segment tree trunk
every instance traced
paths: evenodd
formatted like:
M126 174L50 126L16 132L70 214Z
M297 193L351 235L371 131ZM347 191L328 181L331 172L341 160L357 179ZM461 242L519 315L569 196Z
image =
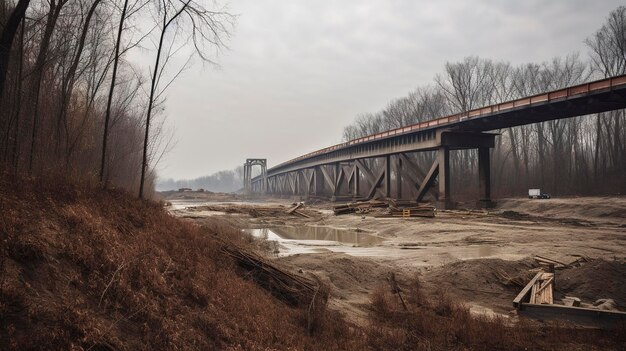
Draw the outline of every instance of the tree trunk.
M34 101L34 105L33 122L31 138L31 145L28 172L31 173L32 171L36 145L37 131L39 120L39 99L41 84L44 72L44 68L46 61L48 49L52 35L55 26L64 2L56 3L55 1L51 1L48 16L44 33L35 65L33 78L34 86L32 97Z
M114 90L117 72L119 57L119 51L123 29L123 25L127 10L128 0L125 0L119 24L116 44L111 83L107 103L105 118L102 149L100 169L99 177L100 183L106 187L105 181L106 154L107 148L108 132L111 110L111 106Z
M84 46L91 19L97 7L101 0L95 0L92 4L85 19L85 21L74 59L62 84L61 99L61 106L57 122L57 131L58 135L57 146L60 141L60 135L61 137L60 129L62 124L67 138L66 143L66 164L69 165L69 154L67 151L69 147L69 132L67 122L67 112L69 101L72 97L75 80L76 71L78 67L80 59Z
M25 18L25 13L31 0L19 0L15 8L8 19L0 37L0 108L2 105L2 99L3 91L11 50L15 35L19 27L20 23Z

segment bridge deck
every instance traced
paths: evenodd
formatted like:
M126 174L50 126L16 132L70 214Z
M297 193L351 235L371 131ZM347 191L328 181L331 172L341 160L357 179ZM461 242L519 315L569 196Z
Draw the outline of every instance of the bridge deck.
M433 148L432 142L439 130L445 129L472 132L481 132L517 126L626 108L626 75L622 75L523 98L452 115L378 133L335 145L303 155L268 169L268 176L271 176L319 165L370 157L375 157L409 151L429 150Z

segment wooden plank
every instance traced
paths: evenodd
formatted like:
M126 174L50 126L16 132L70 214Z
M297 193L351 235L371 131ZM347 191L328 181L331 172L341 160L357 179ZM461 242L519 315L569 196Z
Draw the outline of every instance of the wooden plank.
M534 258L535 260L544 262L549 263L555 263L567 267L565 266L569 266L566 264L561 262L548 258L537 255L535 255Z
M537 280L533 285L531 289L529 302L534 305L537 301L537 287L538 285Z
M304 203L300 202L290 209L287 210L286 213L290 214L297 210L298 209L304 205L302 204Z
M296 209L293 213L298 215L302 217L309 218L310 218L312 217L304 213L297 210Z
M522 290L516 297L513 301L513 305L514 307L519 309L521 306L522 301L528 294L534 285L536 281L540 278L543 273L542 271L539 271L531 280Z

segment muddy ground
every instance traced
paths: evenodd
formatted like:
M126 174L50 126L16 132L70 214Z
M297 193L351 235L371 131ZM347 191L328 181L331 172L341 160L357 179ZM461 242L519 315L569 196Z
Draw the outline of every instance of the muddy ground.
M442 292L470 306L472 311L513 317L512 300L521 289L519 282L529 280L538 266L532 257L539 254L567 264L583 256L589 261L581 266L558 271L556 276L555 299L567 296L577 296L588 306L599 299L608 298L615 300L618 309L626 311L626 197L593 197L540 200L520 199L501 199L493 210L470 210L438 211L435 218L379 218L380 211L336 216L330 211L331 203L308 203L302 211L306 216L288 215L283 212L294 202L288 199L244 199L240 196L202 194L196 198L191 194L170 199L173 214L201 223L208 220L223 220L242 229L284 227L305 228L322 226L375 236L383 239L372 245L355 247L349 244L314 247L306 253L285 255L286 246L275 245L275 259L296 270L314 273L331 285L331 306L342 311L355 322L362 321L367 313L371 295L376 288L388 286L386 282L390 272L394 272L402 288L417 276L427 293L435 295Z

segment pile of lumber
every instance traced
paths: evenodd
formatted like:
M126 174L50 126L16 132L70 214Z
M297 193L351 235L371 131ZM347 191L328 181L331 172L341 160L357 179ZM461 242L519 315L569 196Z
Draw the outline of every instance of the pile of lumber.
M436 209L432 206L418 203L413 200L388 199L387 201L373 200L365 201L361 201L338 205L333 207L334 215L340 215L352 213L367 213L374 208L389 208L388 212L377 217L435 217Z
M333 207L334 215L341 215L351 213L365 213L369 212L369 210L373 208L377 208L388 207L388 203L384 201L374 200L368 201L361 201L344 204L338 205Z
M293 306L308 306L312 304L326 304L328 299L329 288L316 279L312 279L289 271L280 267L272 262L250 250L238 246L232 243L228 243L224 242L220 249L233 259L243 271L246 277L251 277L255 282L275 296L285 302Z
M544 257L538 255L534 255L534 260L541 265L545 266L550 267L549 270L558 269L571 268L569 267L579 266L583 263L588 261L588 258L585 256L579 256L573 261L569 263L564 263L550 258Z
M534 304L553 304L554 273L548 273L540 272L538 278L534 282L531 289L530 295L530 299L529 303Z

